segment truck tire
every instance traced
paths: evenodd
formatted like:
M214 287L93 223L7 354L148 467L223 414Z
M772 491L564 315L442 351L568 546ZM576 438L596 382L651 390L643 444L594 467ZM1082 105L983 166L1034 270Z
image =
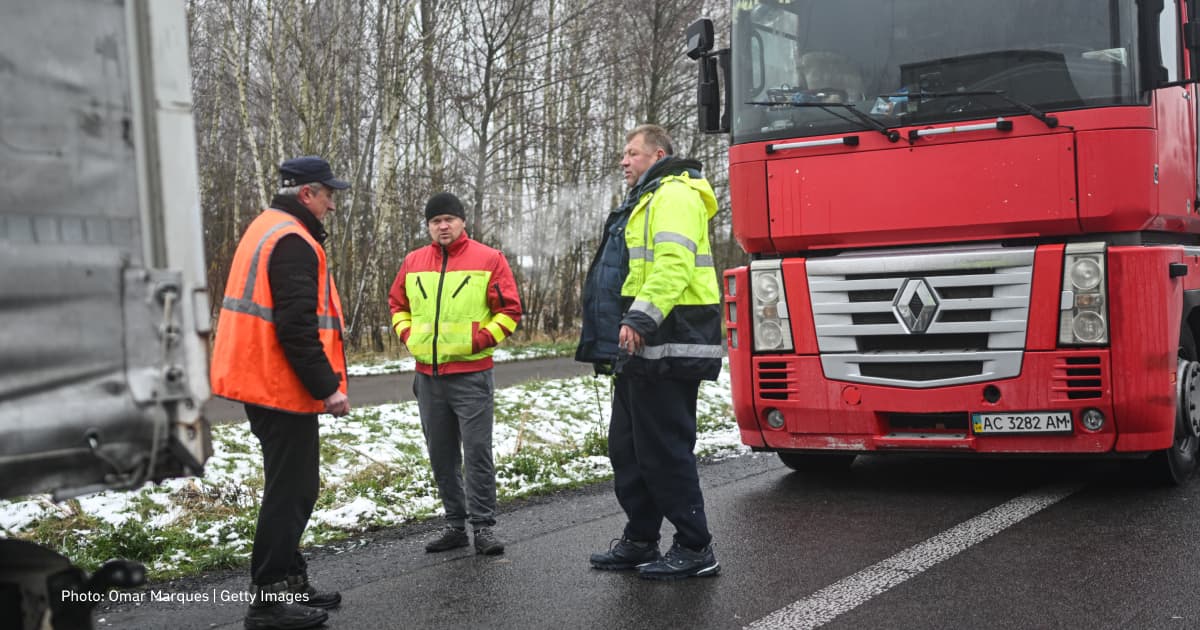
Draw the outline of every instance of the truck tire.
M1177 409L1174 441L1171 447L1152 454L1147 461L1152 479L1164 485L1177 486L1185 484L1193 475L1197 466L1197 452L1200 445L1200 440L1187 425L1187 414L1190 408L1199 402L1189 395L1189 389L1183 381L1177 384L1179 395L1176 403ZM1194 338L1185 321L1181 331L1178 353L1181 373L1188 372L1183 368L1186 363L1197 361L1197 352Z
M786 452L779 452L778 455L783 464L794 471L812 473L842 473L847 471L855 459L857 455L844 453L830 454Z

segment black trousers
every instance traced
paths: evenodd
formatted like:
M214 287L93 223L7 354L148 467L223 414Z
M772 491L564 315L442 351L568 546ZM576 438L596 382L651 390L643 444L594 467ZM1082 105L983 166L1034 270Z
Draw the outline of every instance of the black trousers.
M628 519L624 534L626 538L637 541L657 541L664 517L676 527L675 542L693 549L704 548L711 541L700 487L694 450L696 439L696 411L699 380L649 379L618 374L616 378L609 438L609 453L614 472L615 494Z
M282 581L288 576L306 573L306 563L299 551L299 544L317 499L319 490L319 434L316 414L293 414L246 404L245 408L253 432L260 442L263 451L265 485L255 533L251 562L251 577L254 584L262 586Z

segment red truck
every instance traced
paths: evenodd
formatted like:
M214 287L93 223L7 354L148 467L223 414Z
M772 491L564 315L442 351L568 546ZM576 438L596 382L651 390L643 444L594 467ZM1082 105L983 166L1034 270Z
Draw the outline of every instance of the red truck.
M699 111L701 131L730 133L729 182L734 234L752 262L724 273L724 290L734 409L743 442L756 450L773 451L792 469L845 468L858 454L879 452L1106 456L1145 460L1149 471L1171 483L1183 483L1195 470L1200 439L1200 215L1197 206L1197 121L1200 33L1195 0L764 0L733 2L730 48L713 52L713 21L701 18L688 31L687 54L700 62Z

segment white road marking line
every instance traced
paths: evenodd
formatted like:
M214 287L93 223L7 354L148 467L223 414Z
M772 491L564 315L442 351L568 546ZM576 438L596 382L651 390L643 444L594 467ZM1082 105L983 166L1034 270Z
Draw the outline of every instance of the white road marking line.
M817 628L947 559L1060 501L1080 489L1084 484L1045 486L1004 503L916 545L768 615L746 626L749 630L806 629Z

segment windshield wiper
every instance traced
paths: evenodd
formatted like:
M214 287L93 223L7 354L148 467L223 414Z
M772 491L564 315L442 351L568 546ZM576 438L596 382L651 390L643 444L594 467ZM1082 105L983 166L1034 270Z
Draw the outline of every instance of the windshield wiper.
M880 95L881 98L934 99L968 96L996 96L1037 119L1050 128L1056 128L1059 124L1057 117L1045 113L1029 104L1011 97L1002 90L980 90L978 91L926 92L897 93Z
M857 119L869 127L883 134L891 142L897 142L900 137L899 132L886 126L881 122L857 109L853 105L841 103L793 102L789 101L775 102L752 101L744 103L747 105L781 107L817 108L844 119L834 111L834 107L847 110Z

